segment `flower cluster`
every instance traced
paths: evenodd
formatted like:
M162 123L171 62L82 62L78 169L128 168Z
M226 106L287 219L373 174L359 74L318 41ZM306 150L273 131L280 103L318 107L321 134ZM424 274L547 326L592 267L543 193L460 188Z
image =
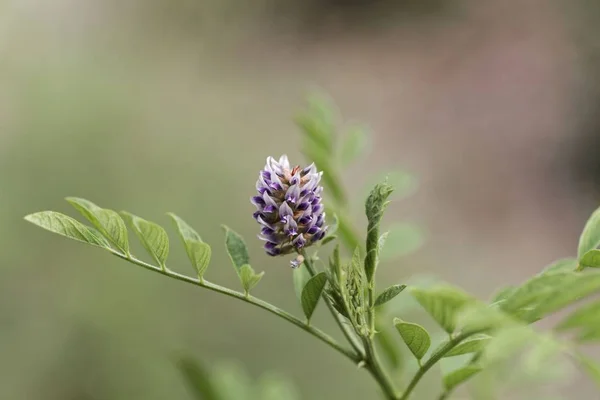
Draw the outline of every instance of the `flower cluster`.
M259 195L252 197L251 201L257 208L254 217L262 227L259 238L267 242L264 246L266 253L273 256L288 254L308 246L322 239L325 235L327 228L324 224L325 214L321 199L322 188L319 184L322 172L317 172L314 163L304 169L298 166L291 168L287 156L283 155L277 162L273 157L268 157L265 167L260 173L256 186Z

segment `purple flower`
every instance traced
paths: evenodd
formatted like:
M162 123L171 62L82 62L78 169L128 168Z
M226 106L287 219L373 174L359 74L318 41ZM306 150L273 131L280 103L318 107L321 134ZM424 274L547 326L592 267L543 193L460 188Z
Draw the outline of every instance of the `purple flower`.
M277 162L273 157L268 157L264 169L260 171L256 187L258 194L250 199L257 209L253 216L261 226L260 239L266 242L264 249L270 256L289 254L300 250L311 245L324 237L327 229L324 225L325 214L321 199L322 188L319 184L323 172L318 172L314 164L304 168L297 166L291 168L287 156L283 155Z

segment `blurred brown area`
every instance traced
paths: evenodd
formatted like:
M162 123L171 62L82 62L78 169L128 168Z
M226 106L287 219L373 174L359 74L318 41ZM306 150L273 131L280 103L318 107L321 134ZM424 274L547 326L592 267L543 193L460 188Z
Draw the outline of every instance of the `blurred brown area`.
M256 269L268 272L255 294L298 313L286 259L269 259L260 251L249 203L257 173L267 156L285 153L300 160L298 133L291 120L312 88L328 92L348 119L369 123L374 134L371 154L347 171L345 181L355 199L357 224L361 223L362 188L372 175L399 169L412 170L421 180L419 193L390 207L389 221L400 218L422 224L430 234L427 246L418 254L381 268L381 282L400 282L413 274L432 273L486 298L499 286L521 281L554 259L575 254L577 236L587 216L598 205L600 166L597 155L600 97L597 28L600 7L591 1L506 0L404 1L252 1L132 0L127 2L89 0L23 1L0 2L0 236L3 260L0 275L0 399L189 399L171 360L181 351L204 360L239 359L254 377L273 369L291 376L307 399L372 398L376 388L365 374L298 330L244 304L155 276L94 250L57 238L25 224L21 216L44 208L72 213L62 198L69 195L86 197L105 207L128 210L168 226L164 212L173 210L193 224L214 249L209 279L234 287L238 284L224 253L219 225L224 222L246 236ZM565 398L593 398L591 385L583 377L562 392ZM184 254L172 234L171 264L186 272ZM433 375L419 398L429 398L439 379ZM320 311L316 322L331 332L335 329Z

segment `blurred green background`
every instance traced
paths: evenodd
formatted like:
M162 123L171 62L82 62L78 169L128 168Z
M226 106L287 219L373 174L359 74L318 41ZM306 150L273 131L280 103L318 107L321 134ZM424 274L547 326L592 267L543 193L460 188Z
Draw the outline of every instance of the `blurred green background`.
M225 255L220 223L228 224L246 237L255 269L267 271L255 294L299 315L287 259L271 259L262 253L249 199L266 156L286 153L300 164L299 134L292 121L310 89L325 90L348 118L368 123L374 130L369 154L343 176L357 207L354 211L359 227L366 184L384 172L408 169L420 178L420 192L390 208L388 223L400 218L424 226L429 240L422 251L381 268L380 282L398 283L415 274L432 273L487 298L497 286L520 281L554 259L575 253L576 239L586 217L597 205L600 170L597 153L600 99L597 29L598 7L591 1L371 1L132 0L128 1L72 0L38 1L0 0L0 295L0 399L191 399L172 361L182 353L211 364L219 360L238 360L254 379L271 370L289 376L307 399L374 398L376 386L365 373L296 328L248 305L143 271L99 251L61 239L23 222L23 215L46 208L75 215L63 200L64 196L86 197L107 208L125 209L171 228L164 213L172 210L191 223L214 248L208 278L234 288L239 283ZM567 398L595 398L589 382L582 378L562 390ZM192 273L172 229L171 265L178 271ZM338 335L321 308L314 323ZM429 381L435 387L440 379L432 374ZM425 385L420 398L429 399Z

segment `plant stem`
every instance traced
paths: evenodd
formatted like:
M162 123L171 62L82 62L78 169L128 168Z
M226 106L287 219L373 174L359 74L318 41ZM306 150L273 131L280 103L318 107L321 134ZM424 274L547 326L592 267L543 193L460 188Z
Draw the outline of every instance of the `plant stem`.
M364 352L359 343L357 339L346 324L344 324L343 319L335 309L327 297L323 295L323 299L327 306L334 319L340 328L345 337L356 352L362 360L364 357ZM314 276L316 273L311 260L308 256L304 250L300 253L304 258L304 265L306 266L307 270L311 276Z
M475 331L468 332L462 333L458 335L447 343L435 353L421 366L412 379L407 387L400 400L407 400L414 389L426 372L433 366L447 353L455 347L455 346L468 337L477 333L479 333Z
M293 324L305 331L311 334L348 358L355 363L362 361L362 357L353 351L342 346L331 337L325 333L318 329L308 325L303 321L299 319L287 312L269 303L249 295L229 289L207 281L186 276L170 270L166 268L162 269L135 258L115 251L110 251L116 256L137 265L149 270L169 277L177 280L189 283L238 299L268 311Z
M449 391L444 391L443 394L442 392L438 398L438 400L446 400L449 396L452 393Z
M368 360L367 367L369 371L382 388L387 399L392 400L398 400L398 395L390 379L386 373L382 368L376 352L372 338L365 338L364 342Z

